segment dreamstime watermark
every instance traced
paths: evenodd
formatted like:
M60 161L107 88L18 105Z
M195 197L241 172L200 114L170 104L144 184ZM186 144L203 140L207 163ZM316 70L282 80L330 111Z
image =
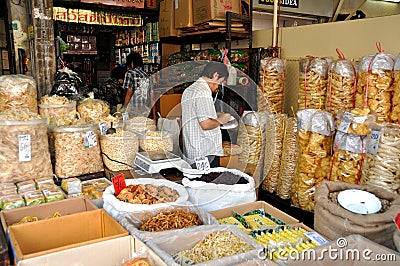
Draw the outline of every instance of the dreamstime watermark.
M310 249L300 252L295 249L288 251L282 248L278 248L270 249L266 248L259 250L258 254L258 258L264 260L269 259L271 260L278 259L282 261L290 260L297 261L356 261L381 262L392 262L396 261L396 255L392 253L374 253L374 251L368 248L363 249L361 250L353 248L354 249L348 248L348 244L347 239L343 238L339 238L336 242L337 248L332 245L328 246L317 251L314 249Z

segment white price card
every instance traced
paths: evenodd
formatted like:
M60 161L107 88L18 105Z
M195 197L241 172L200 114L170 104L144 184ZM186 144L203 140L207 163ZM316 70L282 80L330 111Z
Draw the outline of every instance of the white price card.
M341 122L338 128L338 131L345 133L347 133L349 128L351 124L351 122L346 120L341 120Z
M87 131L84 136L84 146L85 148L89 148L93 147L97 145L97 141L96 136L93 131L89 130L91 131Z
M103 135L104 135L107 130L107 123L103 121L104 122L100 122L99 124L100 134Z
M367 153L374 155L377 154L378 150L379 142L381 133L380 130L373 129L370 135L369 142L367 148Z
M201 171L208 171L210 168L210 164L207 158L205 157L197 157L199 158L195 158L195 160L196 168Z
M125 121L129 119L129 114L127 112L123 112L125 113L122 113L122 120Z
M20 162L24 162L31 161L31 137L28 133L27 135L18 135L19 153L19 160Z
M316 232L308 232L306 233L305 234L306 238L307 237L319 245L327 244L329 242L326 239Z

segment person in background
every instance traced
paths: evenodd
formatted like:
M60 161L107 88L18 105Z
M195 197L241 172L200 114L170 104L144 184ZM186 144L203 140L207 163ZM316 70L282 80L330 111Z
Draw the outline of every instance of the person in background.
M220 84L226 81L229 74L226 65L216 62L209 62L202 71L201 77L190 86L184 90L181 100L182 112L182 134L184 154L189 164L193 165L197 157L207 157L210 163L210 167L218 167L220 156L224 156L222 144L222 132L219 126L226 123L230 120L231 115L227 113L217 113L215 109L212 93L217 91Z
M143 60L141 55L136 52L132 52L127 56L126 61L126 66L128 67L128 71L126 72L124 80L123 87L126 91L125 99L124 100L124 104L121 110L121 113L126 112L135 116L143 116L147 117L152 109L153 118L155 118L154 94L153 89L151 77L143 70Z
M127 69L125 66L117 65L111 72L111 77L108 79L101 85L96 98L100 99L109 103L111 115L117 112L117 108L118 104L123 104L125 97L125 92L122 87L122 86Z

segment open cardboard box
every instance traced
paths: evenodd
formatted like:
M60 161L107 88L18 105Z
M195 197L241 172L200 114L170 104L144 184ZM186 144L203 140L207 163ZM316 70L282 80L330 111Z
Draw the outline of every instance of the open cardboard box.
M9 227L9 236L14 258L16 262L23 260L48 254L68 249L86 245L111 239L122 237L128 235L127 231L103 209L78 213L56 218L36 222L17 225Z
M273 216L283 221L287 224L295 224L299 222L300 221L291 216L283 212L269 204L263 201L255 201L257 202L253 202L239 205L218 210L210 212L210 214L214 216L217 220L218 219L224 218L232 216L232 211L235 211L240 214L244 214L247 212L258 209L261 209Z
M39 265L56 265L60 266L81 265L120 265L131 257L133 253L137 253L141 258L144 254L149 260L152 265L159 265L161 266L166 265L155 253L140 240L131 236L125 236L108 240L87 245L64 250L28 259L23 260L18 263L18 266Z
M46 217L52 216L55 212L59 212L63 216L76 213L89 211L98 209L98 207L91 201L83 197L78 197L76 198L70 198L58 201L46 203L38 205L25 207L9 210L5 210L0 212L0 217L3 229L7 234L9 226L20 221L23 217L28 216L32 216L36 217L40 220L46 219Z

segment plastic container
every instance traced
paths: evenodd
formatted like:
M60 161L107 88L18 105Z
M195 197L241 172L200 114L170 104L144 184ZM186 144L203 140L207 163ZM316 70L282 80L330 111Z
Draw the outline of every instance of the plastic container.
M123 121L123 129L127 131L136 131L140 132L153 131L157 129L156 125L156 121L145 117L134 117L127 120Z
M100 143L102 154L103 161L105 165L109 170L113 171L117 171L128 170L134 167L134 162L136 154L138 150L139 146L138 136L134 133L129 131L125 131L117 127L115 134L101 135L100 139Z
M46 119L41 119L39 120L22 121L10 120L0 120L0 149L1 153L0 160L0 182L16 182L33 178L47 177L52 175L52 167L50 159L49 145L48 140Z
M144 133L139 135L139 145L142 150L147 151L173 151L173 141L172 137L169 132L161 131L148 131Z
M52 130L54 139L55 155L55 174L60 178L64 178L78 176L86 174L99 172L103 171L103 164L101 156L99 141L99 135L96 126L91 124L83 124L85 125L80 125L56 127Z

